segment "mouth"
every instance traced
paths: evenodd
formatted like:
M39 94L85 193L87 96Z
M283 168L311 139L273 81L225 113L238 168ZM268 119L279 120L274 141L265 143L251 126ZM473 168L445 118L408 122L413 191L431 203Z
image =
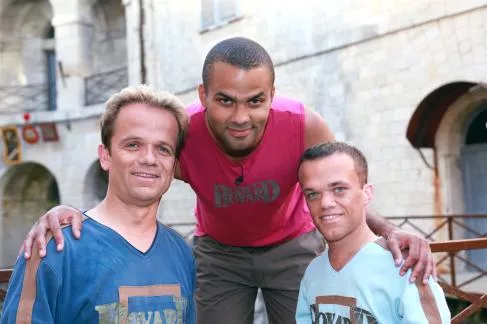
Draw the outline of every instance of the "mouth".
M335 221L340 218L344 214L326 214L328 215L323 215L319 217L320 220L324 222L331 222Z
M144 172L132 172L131 174L137 177L145 179L153 179L160 178L160 176L156 174Z
M234 129L230 128L229 127L228 132L232 137L241 138L245 137L251 134L252 128L242 129Z

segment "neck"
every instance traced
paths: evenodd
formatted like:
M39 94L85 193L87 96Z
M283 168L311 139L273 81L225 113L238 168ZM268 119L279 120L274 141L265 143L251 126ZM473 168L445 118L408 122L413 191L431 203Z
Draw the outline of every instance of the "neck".
M124 202L114 195L107 193L106 198L93 209L87 212L90 217L102 224L114 230L129 242L129 243L142 252L146 252L151 246L155 236L157 228L157 213L159 202L155 202L145 206L131 204Z
M330 262L333 268L337 271L341 270L353 257L360 249L368 243L375 241L378 237L370 230L365 221L359 225L359 227L342 239L338 241L328 243L329 247L328 251Z

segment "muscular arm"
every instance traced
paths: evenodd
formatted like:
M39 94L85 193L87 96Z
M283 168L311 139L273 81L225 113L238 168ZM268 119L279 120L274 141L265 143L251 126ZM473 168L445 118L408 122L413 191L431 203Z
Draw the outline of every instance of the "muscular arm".
M324 142L328 142L335 141L335 137L331 130L321 116L313 110L309 108L305 107L304 114L305 112L305 147L308 148L314 145Z
M387 220L383 217L379 215L379 213L372 209L373 208L368 207L366 216L367 224L372 231L377 235L382 237L387 238L391 232L399 228Z
M411 281L415 281L416 277L423 273L423 283L426 284L430 275L436 276L436 269L429 244L425 239L407 232L403 231L368 207L366 216L368 225L375 234L382 236L386 239L388 247L392 254L397 266L403 263L400 271L401 275L405 274L409 268L414 267L413 273L411 277ZM306 149L319 143L330 141L335 141L335 136L321 116L311 109L305 107L305 139ZM403 262L401 250L409 249L409 257Z

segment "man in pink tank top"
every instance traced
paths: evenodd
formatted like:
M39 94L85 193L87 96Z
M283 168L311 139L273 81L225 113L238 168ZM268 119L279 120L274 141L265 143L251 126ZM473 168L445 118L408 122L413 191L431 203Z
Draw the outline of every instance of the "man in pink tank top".
M228 323L245 324L253 322L255 299L259 287L262 291L270 323L293 323L297 301L300 280L309 262L324 249L324 243L314 228L298 182L298 167L300 158L305 149L315 144L334 140L334 136L322 118L315 112L296 101L274 95L274 67L270 57L263 47L251 40L239 37L225 40L212 47L205 60L202 75L203 83L198 87L199 101L187 108L191 117L189 132L174 176L189 183L197 195L196 216L197 221L194 244L194 250L197 261L197 322L203 324ZM435 274L433 259L427 242L423 239L402 231L375 213L368 211L367 223L376 234L387 238L388 246L397 265L403 261L400 249L409 249L409 256L399 271L403 274L415 264L413 279L421 274L426 281L430 274ZM61 250L63 241L59 224L72 224L75 237L80 235L80 212L70 206L58 206L41 217L24 242L24 254L28 259L34 240L39 248L41 255L45 254L45 232L50 228Z

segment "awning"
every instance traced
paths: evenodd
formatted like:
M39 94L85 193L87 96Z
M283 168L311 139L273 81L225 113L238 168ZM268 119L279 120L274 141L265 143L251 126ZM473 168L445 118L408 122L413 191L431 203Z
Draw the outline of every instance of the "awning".
M477 83L467 82L454 82L442 86L432 92L421 101L411 118L408 126L406 136L414 148L433 148L434 146L436 132L445 113L452 103L474 86L478 85Z

